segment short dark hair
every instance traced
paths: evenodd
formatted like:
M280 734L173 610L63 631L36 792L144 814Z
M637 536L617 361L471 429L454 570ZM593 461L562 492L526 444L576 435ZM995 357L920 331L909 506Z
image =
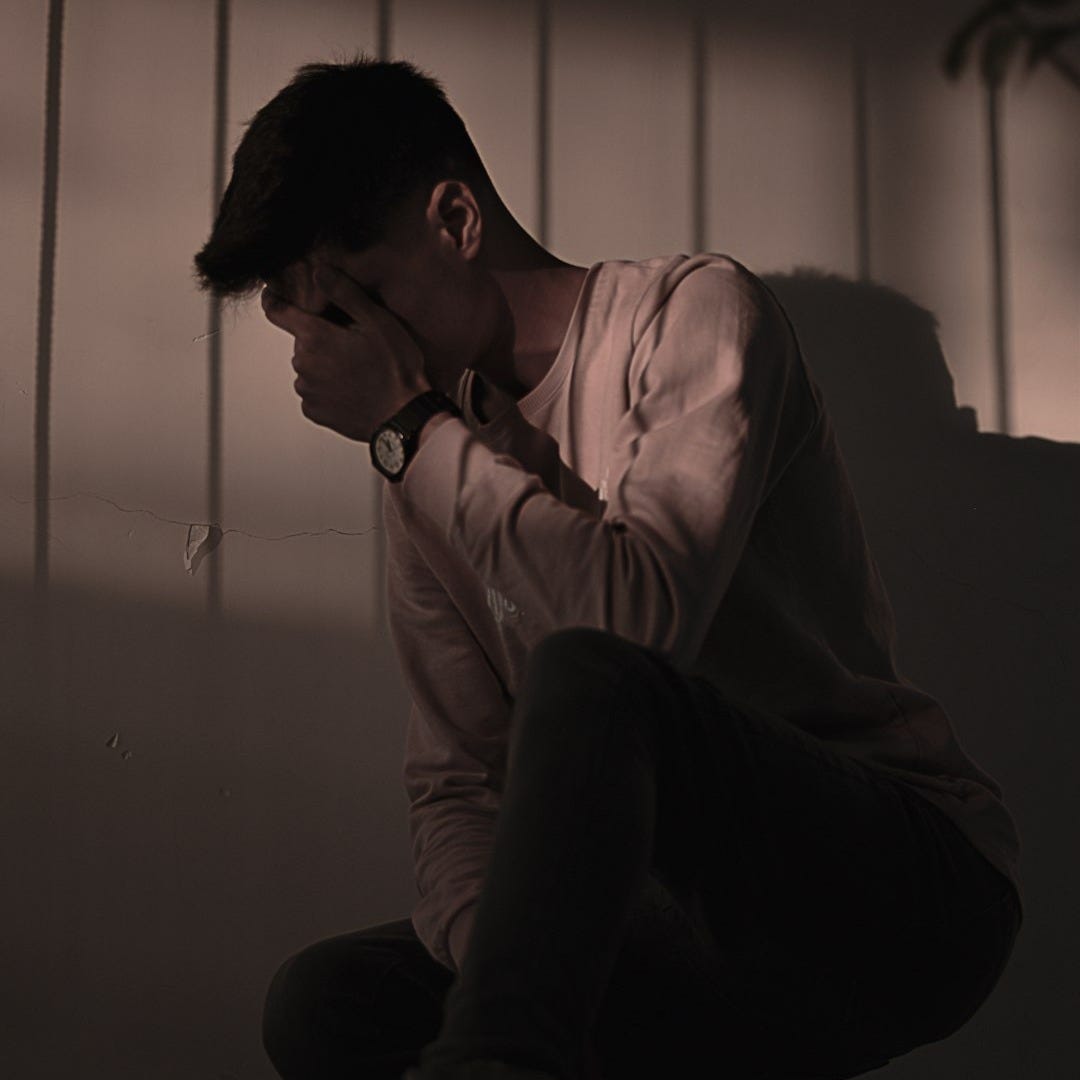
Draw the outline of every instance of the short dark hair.
M312 63L299 68L293 80L255 114L233 156L232 171L210 237L194 260L199 287L221 297L245 295L292 263L325 244L357 252L383 240L394 213L420 187L448 178L462 179L480 189L491 189L491 182L462 119L452 107L440 82L407 61L377 61L363 54L343 63Z

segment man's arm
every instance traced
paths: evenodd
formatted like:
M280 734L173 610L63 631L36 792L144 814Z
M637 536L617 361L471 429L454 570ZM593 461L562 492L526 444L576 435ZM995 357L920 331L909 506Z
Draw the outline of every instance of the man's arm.
M496 816L505 774L506 735L510 709L504 689L468 625L404 529L384 490L384 521L388 536L387 583L390 629L411 699L402 776L409 802L409 823L416 883L420 895L412 915L415 931L433 956L447 967L459 969L493 843Z
M562 501L528 465L509 454L496 452L455 417L446 416L427 435L403 480L388 494L409 532L446 547L471 566L484 585L514 604L516 634L529 649L561 627L597 627L661 652L679 667L693 663L744 549L757 510L811 430L820 411L789 327L779 307L756 278L731 260L707 254L687 259L652 287L632 322L620 324L629 358L596 356L595 363L615 362L611 393L628 393L628 407L612 431L602 433L608 445L609 500L602 519Z

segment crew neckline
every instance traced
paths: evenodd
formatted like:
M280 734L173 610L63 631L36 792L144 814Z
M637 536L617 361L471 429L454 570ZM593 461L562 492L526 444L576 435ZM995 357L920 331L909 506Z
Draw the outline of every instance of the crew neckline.
M571 343L580 335L580 328L588 308L594 283L605 260L599 260L589 266L580 288L562 341L553 363L543 377L526 395L516 400L486 380L481 380L485 390L485 399L489 404L493 400L498 403L496 416L486 422L482 421L473 408L475 380L482 374L474 369L469 369L468 380L464 388L463 398L468 404L470 413L481 427L487 428L496 423L515 406L524 418L529 419L554 396L569 372L573 350Z

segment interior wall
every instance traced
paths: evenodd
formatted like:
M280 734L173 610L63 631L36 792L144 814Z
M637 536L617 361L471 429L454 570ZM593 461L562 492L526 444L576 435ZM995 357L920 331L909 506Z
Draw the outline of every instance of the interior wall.
M766 278L786 303L835 416L870 533L898 614L903 674L945 700L966 748L1002 783L1024 835L1028 920L1003 984L958 1035L886 1067L890 1077L1056 1076L1073 1056L1080 953L1075 776L1080 596L1076 568L1080 458L1080 150L1077 90L1046 67L1006 85L1000 118L1004 294L995 307L986 94L973 76L952 84L939 71L944 41L969 12L970 0L886 2L498 0L68 0L6 0L1 40L0 277L0 616L4 743L0 837L12 882L2 895L5 1013L0 1065L11 1076L270 1078L258 1038L265 983L285 956L316 938L408 915L414 897L400 765L408 703L385 624L380 486L365 447L305 422L291 387L290 346L253 305L226 308L217 326L190 273L214 209L215 116L223 116L230 156L248 118L306 61L388 49L442 78L510 209L561 258L580 264L702 249L727 252ZM214 488L223 541L191 574L184 565L190 527L210 522Z

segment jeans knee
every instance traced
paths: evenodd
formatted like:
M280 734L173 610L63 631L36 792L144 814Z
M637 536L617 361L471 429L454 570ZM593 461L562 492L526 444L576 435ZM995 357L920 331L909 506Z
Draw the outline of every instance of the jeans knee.
M287 1080L309 1076L316 1064L333 1053L327 1036L334 1028L335 1013L345 990L349 999L355 998L362 987L346 988L333 949L325 943L315 943L287 959L277 970L270 982L264 1002L262 1021L262 1039L264 1050L280 1076ZM360 1001L354 1001L357 1027L362 1026L364 1019Z
M444 999L454 975L431 957L415 934L410 920L405 918L314 942L286 960L271 978L263 1005L262 1039L265 1052L283 1080L319 1080L330 1077L366 1075L369 1061L374 1074L385 1075L388 1061L405 1055L434 1038L440 1025Z
M312 977L310 961L306 951L289 958L278 968L269 984L264 1002L262 1017L262 1044L267 1055L282 1078L296 1075L296 1068L305 1057L304 1046L308 1041L306 1034L310 1017L315 1008L313 997L317 992L318 979Z
M653 669L641 647L614 634L590 627L572 627L549 634L533 648L518 696L509 745L509 766L512 773L525 745L530 746L526 756L533 761L545 756L541 747L553 749L562 761L575 754L589 758L609 751L613 745L630 749L643 743L651 748L654 742Z
M545 682L553 679L564 683L573 680L575 672L582 671L588 675L590 682L619 683L630 673L640 668L642 659L637 644L598 628L579 626L554 631L542 639L531 651L528 658L528 666L534 679Z

